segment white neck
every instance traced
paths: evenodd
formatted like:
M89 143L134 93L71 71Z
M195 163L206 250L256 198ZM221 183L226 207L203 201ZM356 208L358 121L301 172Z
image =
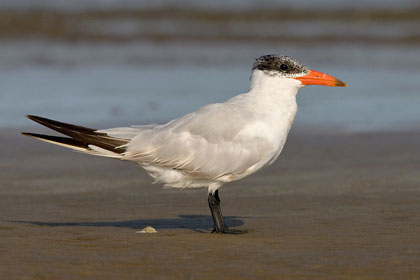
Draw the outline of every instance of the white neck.
M261 95L272 98L277 99L295 99L299 89L303 87L300 81L294 79L275 75L270 75L260 70L253 70L250 81L250 94L254 94Z
M252 105L254 109L259 111L265 122L269 124L270 129L266 131L266 136L268 139L270 134L273 138L273 147L277 147L276 148L269 162L273 162L280 153L287 138L288 133L290 129L297 111L296 96L299 89L303 87L301 82L292 78L288 78L278 75L270 75L260 70L254 70L251 75L250 88L248 95L251 99Z
M270 75L259 70L254 70L251 75L250 88L248 95L252 100L254 109L258 108L265 117L267 122L271 122L271 127L277 131L279 135L279 139L285 140L292 124L297 111L296 96L299 89L303 87L300 81L278 75ZM284 145L284 142L279 145Z

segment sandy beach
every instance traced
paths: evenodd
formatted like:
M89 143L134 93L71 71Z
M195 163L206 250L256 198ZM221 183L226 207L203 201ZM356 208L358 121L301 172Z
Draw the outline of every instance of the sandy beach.
M0 280L149 279L177 279L222 280L226 279L347 280L399 279L420 280L420 98L418 80L420 76L420 2L411 0L389 1L365 0L344 1L278 1L169 0L153 1L113 0L80 0L64 1L2 0L0 4L0 214ZM221 102L247 90L254 58L267 54L278 54L294 57L310 68L336 77L348 84L348 88L311 87L302 90L297 97L299 111L284 151L274 164L245 179L227 184L220 189L221 207L229 228L249 231L241 235L211 235L212 223L205 189L193 190L164 189L136 165L111 159L89 156L22 136L19 132L52 133L23 117L32 114L89 127L102 128L165 122L182 116L206 104ZM159 231L152 234L135 233L148 225Z
M0 224L0 279L295 279L420 279L420 160L420 133L402 132L335 134L327 131L307 132L297 129L293 131L283 153L275 164L248 178L224 186L220 191L223 211L231 228L250 230L246 235L219 235L210 233L211 219L205 190L165 190L159 185L153 185L151 179L134 165L110 159L97 158L80 154L23 137L15 129L2 129L1 134L0 210L2 214ZM159 231L154 234L135 234L149 224Z

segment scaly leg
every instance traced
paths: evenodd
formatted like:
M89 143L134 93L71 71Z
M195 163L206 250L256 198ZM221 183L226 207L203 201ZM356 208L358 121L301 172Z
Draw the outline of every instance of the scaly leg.
M214 224L214 228L212 232L213 233L234 234L240 234L245 233L248 231L236 230L229 230L224 221L224 219L221 210L220 203L220 199L218 194L218 190L217 190L213 193L209 193L208 198L208 202L211 212Z
M219 233L223 233L228 231L228 229L224 222L223 216L221 210L220 203L220 199L218 194L218 190L217 189L213 195L213 193L209 193L208 198L208 202L211 212L214 223L214 228L212 232Z

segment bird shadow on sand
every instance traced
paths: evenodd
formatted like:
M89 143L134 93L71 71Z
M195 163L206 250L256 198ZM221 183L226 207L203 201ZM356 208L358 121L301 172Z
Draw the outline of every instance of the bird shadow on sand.
M181 215L177 218L171 219L143 219L137 220L115 221L84 222L52 222L30 221L11 221L17 223L25 223L39 226L62 227L74 226L77 227L118 227L136 229L142 229L147 226L151 226L157 229L188 229L199 232L210 232L213 228L212 216L202 215ZM224 219L228 227L236 227L245 224L242 220L235 216L225 216Z

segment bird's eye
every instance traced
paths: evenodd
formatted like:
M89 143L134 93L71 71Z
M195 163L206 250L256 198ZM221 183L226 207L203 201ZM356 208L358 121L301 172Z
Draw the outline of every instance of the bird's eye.
M287 65L283 64L281 64L280 67L281 70L284 71L288 70L289 67Z

